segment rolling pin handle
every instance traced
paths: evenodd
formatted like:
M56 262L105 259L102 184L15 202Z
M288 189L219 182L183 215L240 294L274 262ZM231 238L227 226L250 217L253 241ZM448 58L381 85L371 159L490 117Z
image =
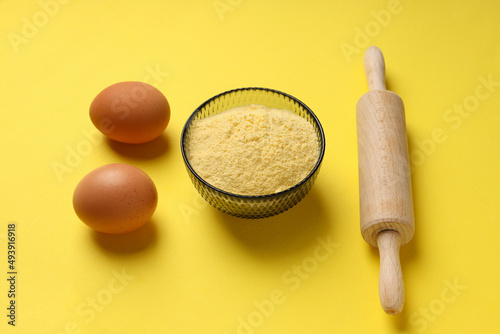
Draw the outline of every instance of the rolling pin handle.
M379 233L377 237L377 242L380 254L380 264L379 291L380 301L383 308L386 313L393 315L399 314L403 308L404 302L405 291L399 256L399 251L401 239L398 232L390 230L386 230Z
M366 51L364 55L364 66L369 88L370 91L379 90L386 90L385 77L385 63L383 55L381 51L378 47L374 46L370 46Z

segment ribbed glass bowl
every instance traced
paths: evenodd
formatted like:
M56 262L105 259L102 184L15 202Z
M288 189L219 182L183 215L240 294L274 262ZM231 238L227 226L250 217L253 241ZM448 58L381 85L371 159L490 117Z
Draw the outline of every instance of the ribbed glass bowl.
M311 189L318 175L325 150L325 138L321 124L313 112L301 101L285 93L271 89L251 87L232 90L216 95L199 106L188 119L181 134L181 151L189 176L200 195L214 207L230 215L246 218L264 218L279 214L289 209L299 202ZM315 166L305 179L288 189L274 194L255 196L249 196L230 193L217 188L207 182L195 172L187 157L192 125L193 121L211 116L232 108L252 104L258 104L273 108L289 110L308 121L313 127L317 135L319 146L319 155Z

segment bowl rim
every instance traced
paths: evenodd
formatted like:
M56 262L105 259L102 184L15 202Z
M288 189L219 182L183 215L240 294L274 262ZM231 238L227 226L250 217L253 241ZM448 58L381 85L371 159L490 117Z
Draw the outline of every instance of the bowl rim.
M214 96L199 105L189 117L185 123L182 130L180 143L182 156L185 163L190 172L202 183L206 186L220 193L233 197L244 199L259 199L276 197L293 190L299 187L310 179L317 171L320 167L325 153L326 142L323 128L318 118L308 106L300 100L291 95L275 89L259 87L244 87L225 91ZM247 91L250 90L261 90L276 93L287 97L301 105L312 117L318 127L321 139L321 147L317 161L314 167L308 175L298 183L291 187L276 193L261 195L244 195L231 193L218 188L210 184L199 175L196 172L190 163L186 155L184 144L188 125L191 123L197 114L204 107L208 104L224 95L240 91Z

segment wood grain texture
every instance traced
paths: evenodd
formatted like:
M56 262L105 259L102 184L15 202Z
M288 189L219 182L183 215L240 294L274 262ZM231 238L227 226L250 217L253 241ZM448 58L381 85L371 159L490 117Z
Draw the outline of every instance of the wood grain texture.
M379 297L383 308L388 314L397 314L401 312L404 302L404 286L399 257L399 247L411 241L415 229L410 170L405 115L403 102L399 96L392 92L385 90L385 63L381 51L375 47L369 47L365 54L365 69L370 91L361 97L356 106L360 203L360 225L363 238L371 245L379 248L380 256Z
M379 296L382 307L386 313L394 315L400 313L404 305L405 295L404 283L401 268L399 257L400 239L400 234L397 232L388 230L380 233L377 239L380 256L379 290Z
M403 101L396 94L388 91L372 91L362 96L357 105L358 158L359 172L360 206L361 232L365 240L373 246L377 246L377 236L379 232L386 230L395 230L401 234L401 245L407 244L412 238L414 233L414 219L411 184Z
M386 90L385 77L385 63L383 55L379 48L372 46L366 50L364 57L364 66L369 88L370 91L379 90Z

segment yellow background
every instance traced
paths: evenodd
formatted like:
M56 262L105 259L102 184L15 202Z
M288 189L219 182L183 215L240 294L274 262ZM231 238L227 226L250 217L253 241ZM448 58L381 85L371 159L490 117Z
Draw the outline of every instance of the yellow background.
M4 333L498 333L499 298L500 134L500 1L467 1L287 1L235 0L205 1L1 0L0 5L0 118L1 130L0 329ZM225 90L256 85L284 91L302 100L317 114L325 130L327 148L322 170L312 192L292 210L276 217L263 220L240 220L218 212L197 196L186 172L180 152L179 136L184 123L195 108L207 99ZM405 103L412 164L416 233L413 241L400 250L406 289L406 303L402 315L384 315L378 300L378 253L361 239L359 221L355 103L367 89L361 56L368 45L378 45L386 56L388 88L398 93ZM77 219L72 207L72 193L79 180L94 168L112 162L130 163L147 171L159 190L159 204L152 221L139 231L123 236L97 235ZM106 86L124 80L147 81L160 89L170 102L173 117L163 137L139 148L110 142L95 134L87 112L92 99ZM7 326L7 225L17 223L17 327Z

